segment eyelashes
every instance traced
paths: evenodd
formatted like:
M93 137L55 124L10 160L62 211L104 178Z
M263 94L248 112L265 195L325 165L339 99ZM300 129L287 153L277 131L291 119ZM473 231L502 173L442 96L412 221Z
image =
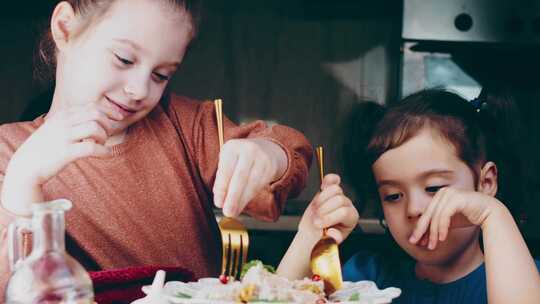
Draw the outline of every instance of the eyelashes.
M383 197L383 201L393 203L391 202L396 202L400 201L403 197L403 193L391 193L393 194L384 195ZM426 193L430 195L434 195L436 193L441 189L448 186L449 185L439 185L435 186L429 186L424 189Z
M168 81L170 78L171 77L158 73L153 73L154 77L155 76L157 81L160 82Z
M449 185L442 185L438 186L430 186L425 188L425 191L429 193L435 193L439 191L441 189L448 186Z
M400 193L395 193L393 194L387 195L383 197L383 200L386 202L395 202L399 200L403 195Z
M124 58L116 54L114 54L114 55L119 62L124 65L128 66L133 64L134 62Z
M122 66L127 67L132 66L134 63L134 61L127 59L122 57L117 54L114 54L114 55L116 59ZM153 73L152 73L154 80L155 81L159 83L168 81L170 78L171 77L160 73L155 72Z

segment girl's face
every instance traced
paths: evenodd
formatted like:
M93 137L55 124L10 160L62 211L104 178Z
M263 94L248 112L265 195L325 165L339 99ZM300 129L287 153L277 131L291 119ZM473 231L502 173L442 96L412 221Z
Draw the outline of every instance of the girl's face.
M118 133L147 115L158 103L170 78L177 69L183 58L186 49L192 37L192 27L189 14L172 8L163 1L141 0L117 0L102 17L93 23L78 36L69 40L71 28L76 28L78 15L63 28L68 38L64 44L58 44L57 73L55 100L59 99L60 107L65 107L90 103L96 103L122 113L125 118L114 125L114 133Z
M432 131L425 129L400 146L387 151L380 156L372 166L386 221L389 229L396 242L410 255L416 260L423 263L435 265L446 264L456 258L466 249L478 240L479 228L473 226L451 229L446 241L438 244L436 250L430 250L425 246L408 242L418 220L431 201L438 189L448 186L464 190L475 190L473 172L462 160L458 158L452 145Z

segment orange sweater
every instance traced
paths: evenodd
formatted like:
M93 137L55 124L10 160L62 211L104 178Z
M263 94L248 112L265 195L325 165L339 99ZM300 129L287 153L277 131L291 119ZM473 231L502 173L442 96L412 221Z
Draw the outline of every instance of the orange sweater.
M114 147L111 155L106 158L85 158L72 163L43 185L42 189L46 199L67 198L73 202L73 207L66 215L66 245L68 252L78 260L89 270L109 269L141 265L183 266L193 271L197 277L218 275L221 255L219 231L213 213L212 187L215 176L219 148L213 104L208 102L195 102L184 97L172 96L168 102L157 106L147 117L130 127L124 142ZM263 220L277 220L288 195L297 195L304 186L312 155L311 146L302 134L288 127L276 126L269 128L261 121L237 127L225 118L225 140L233 138L262 137L272 140L283 147L288 157L288 169L283 177L258 195L247 207L246 213ZM16 150L44 121L41 117L31 122L14 123L0 126L0 188L9 159ZM0 291L4 287L9 274L7 260L6 227L14 217L7 211L0 208Z

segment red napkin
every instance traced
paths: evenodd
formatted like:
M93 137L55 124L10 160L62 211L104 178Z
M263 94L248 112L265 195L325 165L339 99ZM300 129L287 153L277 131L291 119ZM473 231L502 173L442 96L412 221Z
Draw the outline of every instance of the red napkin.
M160 269L166 271L166 281L181 281L186 282L195 280L192 272L181 267L141 266L143 267L132 267L120 269L98 271L89 273L93 283L95 297L95 301L99 304L118 304L129 303L139 298L145 297L141 289L144 285L151 285L156 272Z

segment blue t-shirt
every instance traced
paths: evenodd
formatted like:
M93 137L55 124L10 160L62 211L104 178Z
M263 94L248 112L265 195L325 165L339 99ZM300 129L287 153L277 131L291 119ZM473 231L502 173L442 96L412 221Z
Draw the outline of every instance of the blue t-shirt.
M392 303L410 304L474 304L487 303L487 294L485 268L484 263L466 276L453 282L445 284L438 284L432 283L426 280L421 280L416 277L414 269L415 262L411 260L405 263L398 264L393 260L385 262L381 257L362 252L355 255L344 265L343 272L344 281L356 281L367 280L374 281L377 285L379 289L390 287L396 287L401 289L402 293L399 298L395 299ZM540 270L540 262L535 260L536 265Z

